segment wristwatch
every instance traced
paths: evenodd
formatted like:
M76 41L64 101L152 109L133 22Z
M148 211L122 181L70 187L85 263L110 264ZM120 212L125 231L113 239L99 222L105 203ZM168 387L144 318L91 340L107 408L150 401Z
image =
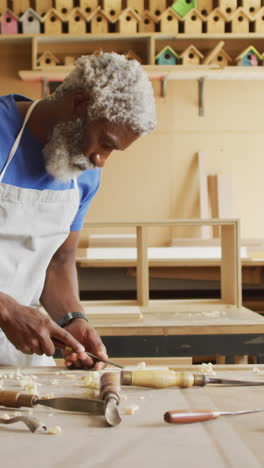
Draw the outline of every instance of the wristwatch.
M57 322L58 325L63 328L75 319L81 318L87 321L88 323L88 319L86 315L80 312L71 312L73 313L68 313L62 316Z

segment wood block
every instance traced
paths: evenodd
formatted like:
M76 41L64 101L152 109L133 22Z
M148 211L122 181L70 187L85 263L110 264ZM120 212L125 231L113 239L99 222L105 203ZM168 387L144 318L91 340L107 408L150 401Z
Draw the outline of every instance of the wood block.
M185 34L201 34L202 32L202 26L204 18L199 12L198 10L194 9L192 9L185 15L184 20L184 30Z
M155 25L157 21L155 17L148 11L143 11L145 12L141 13L141 20L139 23L139 32L155 32Z
M169 8L163 12L160 18L160 32L165 33L178 33L179 25L180 20L181 22L181 17L171 8Z
M73 9L72 9L67 17L68 25L68 31L70 34L74 34L79 35L86 34L86 23L87 25L86 14L79 8L75 8Z
M210 34L224 34L225 32L225 26L227 21L227 17L226 16L222 11L221 9L214 9L209 15L207 18L207 33Z
M91 33L98 34L103 34L108 33L110 20L108 16L104 13L104 11L99 8L90 16Z
M133 34L137 32L139 23L141 20L140 16L131 9L127 8L121 13L116 21L116 24L117 32L131 34Z

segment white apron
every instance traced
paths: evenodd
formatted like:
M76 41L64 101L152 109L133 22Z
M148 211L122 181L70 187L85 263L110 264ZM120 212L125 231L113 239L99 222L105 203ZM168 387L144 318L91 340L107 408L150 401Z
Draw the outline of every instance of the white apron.
M43 289L47 268L53 255L69 234L71 224L77 212L79 204L79 192L76 179L74 179L74 188L60 191L26 189L2 183L3 178L9 164L15 154L27 122L31 113L38 101L34 101L26 113L23 125L17 137L11 150L6 163L0 175L0 291L11 296L19 303L26 306L39 307L39 299ZM27 366L55 365L53 358L45 355L39 356L35 354L27 355L17 350L0 328L0 365Z

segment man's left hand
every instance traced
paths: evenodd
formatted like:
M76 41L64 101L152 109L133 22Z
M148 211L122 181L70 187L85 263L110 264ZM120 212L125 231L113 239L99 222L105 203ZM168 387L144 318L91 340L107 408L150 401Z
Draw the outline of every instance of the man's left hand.
M106 349L100 337L94 328L87 322L83 318L79 318L72 321L69 325L65 326L65 329L70 333L84 346L86 350L104 359L108 359ZM65 362L67 367L72 368L92 368L95 370L99 370L105 368L105 363L95 360L89 356L85 353L77 354L71 351L63 351Z

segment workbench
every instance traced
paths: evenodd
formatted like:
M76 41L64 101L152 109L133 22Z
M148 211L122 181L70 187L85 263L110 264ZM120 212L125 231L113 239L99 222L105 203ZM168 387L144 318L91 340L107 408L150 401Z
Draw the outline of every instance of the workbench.
M12 425L0 425L1 443L1 466L15 467L60 468L86 467L114 468L142 466L158 467L178 466L182 468L202 467L215 468L231 467L248 468L259 468L264 466L263 436L264 426L264 413L260 413L236 416L223 416L215 420L199 423L180 425L166 424L162 417L167 410L178 409L217 409L221 411L241 410L263 408L263 387L237 387L208 385L188 389L170 388L161 390L135 387L122 387L122 393L127 396L127 400L122 400L120 406L121 424L112 428L106 426L103 416L90 416L63 412L38 406L32 410L35 416L48 426L61 425L62 433L56 436L48 435L45 431L39 430L33 434L20 422ZM69 371L65 370L65 374L56 375L60 368L35 368L21 370L26 373L32 372L42 384L40 393L54 392L56 396L69 395L77 395L82 396L85 389L80 386L81 377L86 371ZM214 366L216 376L221 377L254 380L259 381L264 380L264 366L258 366L263 375L259 375L253 372L253 366ZM124 415L124 407L136 403L140 408L134 415ZM197 366L174 366L173 370L189 370L197 373ZM13 388L12 380L3 378L5 388ZM8 375L14 369L1 367L0 373ZM11 415L12 411L0 408L0 413L7 413ZM54 379L59 380L58 386L49 384ZM75 375L73 379L66 378L66 374ZM20 409L21 412L28 414L29 409Z

